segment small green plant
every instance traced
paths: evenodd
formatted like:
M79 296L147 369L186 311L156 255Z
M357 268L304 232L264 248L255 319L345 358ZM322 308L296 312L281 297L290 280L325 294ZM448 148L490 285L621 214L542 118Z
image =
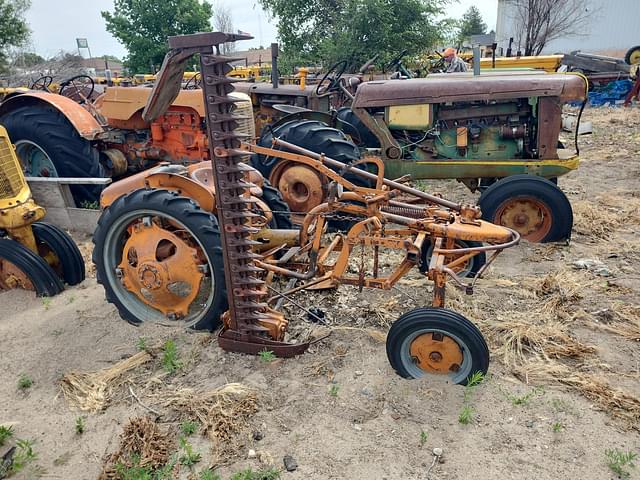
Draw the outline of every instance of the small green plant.
M270 363L276 359L275 353L274 355L273 351L269 351L265 349L265 350L259 352L259 356L262 361L266 363Z
M67 303L70 304L74 302L75 300L75 296L71 295L70 295L67 300Z
M75 430L78 435L82 435L84 433L85 429L85 421L84 417L80 416L76 418L75 425Z
M189 436L193 434L198 430L199 425L198 421L186 420L181 423L180 428L181 431L185 436Z
M116 478L123 480L174 480L173 472L176 464L176 459L174 455L166 466L156 469L150 466L141 466L140 463L141 460L140 455L132 454L130 460L131 466L127 466L121 462L118 462L115 466L117 476Z
M13 437L14 433L13 428L12 426L8 426L0 425L0 446L4 445L7 439Z
M51 297L45 297L47 296L41 298L41 300L45 310L47 310L50 308L51 302L52 301Z
M198 480L222 480L222 477L213 471L209 469L207 469L201 471L198 476Z
M136 347L138 351L148 351L149 346L148 348L147 339L144 337L138 337L137 341L136 342Z
M8 476L21 471L37 458L37 454L34 452L33 447L34 442L32 440L20 439L16 439L16 450L12 458L12 462L7 471Z
M552 428L553 432L557 433L561 432L564 427L562 423L560 422L555 422L552 424Z
M84 209L99 210L100 206L98 201L89 201L85 200L80 203L80 207Z
M337 397L338 396L339 388L340 388L339 385L335 384L334 384L330 387L329 391L329 395L333 397Z
M425 431L421 431L420 434L420 445L421 447L425 445L428 439L428 433Z
M474 409L469 405L463 405L458 418L459 423L466 425L470 424L473 420Z
M163 347L163 351L162 364L165 370L169 373L173 373L180 368L182 365L178 358L177 347L174 340L169 339L164 343Z
M516 395L509 395L508 397L514 406L525 406L529 404L532 399L536 396L544 394L544 390L540 388L535 388L525 394L520 396Z
M26 374L22 374L19 379L18 382L18 388L21 390L26 390L33 386L33 381L31 377L30 376Z
M466 386L464 387L463 396L463 406L458 418L459 423L466 425L473 421L474 408L471 405L472 396L477 386L485 380L485 376L482 372L478 371L468 377Z
M634 460L637 458L637 454L633 452L623 452L617 448L613 449L609 449L605 450L605 454L608 466L619 478L624 479L630 478L630 472L624 467L635 468Z
M257 471L254 471L250 468L246 468L248 469L237 472L230 477L230 480L276 480L280 479L280 472L277 468L265 469L261 469Z
M179 459L181 464L187 466L191 466L200 461L201 457L201 454L193 451L193 447L184 437L180 437L180 446L183 450L183 454Z

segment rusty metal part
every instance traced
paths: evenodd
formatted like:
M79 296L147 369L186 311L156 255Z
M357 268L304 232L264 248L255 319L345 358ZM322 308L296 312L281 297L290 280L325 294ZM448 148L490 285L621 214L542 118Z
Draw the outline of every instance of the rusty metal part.
M233 69L228 63L234 59L220 55L219 44L250 37L220 33L207 33L173 37L169 39L170 50L166 57L142 116L149 122L164 114L179 92L185 66L193 54L200 54L200 70L202 77L202 87L207 123L208 143L214 176L217 215L220 226L226 286L229 298L229 310L223 316L223 329L219 336L219 343L222 348L249 353L256 353L267 348L279 356L289 356L301 353L307 348L307 344L292 345L283 342L288 323L282 314L271 309L263 302L267 295L265 283L257 276L262 270L256 266L255 259L260 257L251 250L255 242L250 236L259 232L251 223L259 215L251 212L250 183L245 180L244 174L250 167L243 163L247 152L240 150L240 135L234 132L238 125L238 116L233 113L235 100L230 96L235 81L225 76Z
M499 224L510 228L517 231L523 238L531 242L538 242L545 238L551 229L552 225L552 213L547 205L534 197L516 197L506 201L498 207L495 214L495 218Z
M290 207L293 212L308 212L321 203L325 195L328 182L327 178L322 175L316 170L307 165L303 165L290 162L278 162L270 174L269 181L273 185L282 193L283 199Z
M28 290L34 290L34 286L26 274L12 263L4 259L0 259L0 291L5 290L9 290L17 288Z
M118 267L123 285L143 302L164 314L169 318L182 318L188 315L190 306L198 295L204 274L201 267L203 263L197 250L175 233L165 229L152 222L140 221L129 227L130 236L123 248L123 258Z
M110 148L102 151L101 153L105 155L108 159L110 163L111 171L111 176L116 177L124 175L127 171L128 165L127 159L122 151L114 148Z
M433 373L442 374L448 374L458 371L463 361L463 353L458 344L455 340L443 333L439 332L431 332L421 334L411 342L410 349L410 355L415 362L422 370Z

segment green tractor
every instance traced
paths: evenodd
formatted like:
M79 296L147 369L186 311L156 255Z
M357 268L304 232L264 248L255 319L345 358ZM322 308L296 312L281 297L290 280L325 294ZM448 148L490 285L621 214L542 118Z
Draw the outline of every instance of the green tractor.
M371 81L359 83L359 76L344 78L340 65L325 75L325 81L313 86L312 96L322 99L339 96L347 99L350 106L323 112L302 108L282 95L282 105L271 105L282 117L263 129L259 143L264 146L271 146L273 138L279 138L340 161L353 163L369 155L379 156L384 162L386 176L390 178L433 179L457 179L472 191L481 193L478 203L486 220L517 230L523 238L533 242L561 241L570 237L573 220L572 208L567 198L557 185L557 178L577 168L579 161L576 135L575 149L566 149L559 141L563 105L570 102L585 102L588 84L583 76L572 74L547 74L535 71L496 71L480 75L470 73L430 75L426 78ZM329 180L308 167L278 159L254 155L253 164L280 191L293 212L306 212L326 200Z

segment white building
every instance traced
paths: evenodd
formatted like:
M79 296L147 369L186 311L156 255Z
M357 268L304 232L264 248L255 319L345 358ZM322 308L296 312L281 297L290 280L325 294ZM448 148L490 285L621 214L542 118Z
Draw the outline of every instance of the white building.
M638 18L640 18L640 0L589 0L584 7L591 15L590 23L584 30L583 34L578 36L564 36L548 43L542 53L548 54L555 53L567 53L578 50L585 52L619 56L623 56L626 51L633 46L640 45L640 31L638 27ZM498 44L497 55L506 55L509 44L509 38L513 38L512 52L515 57L517 50L524 50L524 40L517 31L516 10L513 0L498 0L498 8L496 28L496 40Z

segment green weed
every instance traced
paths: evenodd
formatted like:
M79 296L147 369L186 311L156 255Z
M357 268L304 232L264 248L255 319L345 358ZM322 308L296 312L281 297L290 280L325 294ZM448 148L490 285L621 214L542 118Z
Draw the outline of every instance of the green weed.
M164 343L163 347L163 351L162 364L165 370L169 373L173 373L183 366L182 365L178 358L177 348L174 340L169 339Z
M85 200L80 203L80 208L87 209L95 210L99 210L100 206L98 201L91 201Z
M333 397L337 397L338 396L339 388L340 388L339 385L335 384L334 384L330 387L329 391L329 395Z
M85 429L85 421L84 417L81 416L76 418L75 425L75 430L78 435L80 435L84 433Z
M175 458L172 458L168 464L158 469L154 469L150 466L140 466L140 455L132 455L131 460L132 466L127 467L121 462L115 465L116 475L119 480L173 480L174 477L173 472L176 462Z
M425 445L428 439L428 433L425 431L421 431L420 434L420 445L421 447Z
M466 425L470 424L473 420L474 409L469 405L463 405L458 418L459 423Z
M24 390L28 389L33 386L33 381L31 377L30 376L26 374L22 374L19 379L18 382L18 387L20 390Z
M623 452L616 448L614 449L609 449L605 450L605 454L608 467L621 479L626 479L630 478L630 472L624 467L635 468L634 460L637 458L637 454L633 452Z
M485 376L482 372L478 371L469 376L467 380L467 384L464 388L463 395L463 405L458 418L459 423L466 425L473 421L474 410L471 404L472 397L475 390L485 379Z
M148 348L147 339L144 337L138 337L137 341L136 342L136 347L138 351L148 351L149 346Z
M222 478L220 475L209 469L205 470L202 470L198 476L198 480L222 480Z
M13 437L14 433L13 428L12 426L8 426L0 425L0 446L3 446L7 439Z
M273 351L269 351L265 350L259 352L258 354L261 360L266 363L269 363L276 359L276 357Z
M186 420L181 423L180 428L181 432L186 436L189 436L193 434L197 431L199 427L199 423L196 421Z
M535 388L522 396L512 395L507 396L514 406L525 406L529 404L532 399L536 396L544 394L544 390L541 388Z
M34 452L33 447L34 442L32 440L16 439L16 450L13 456L12 463L8 466L8 470L4 473L8 476L21 471L37 458L37 454ZM4 478L1 474L0 478ZM0 469L0 474L3 473Z
M52 301L51 297L42 297L42 299L41 300L45 310L47 310L50 308L51 302Z
M193 465L201 460L201 454L193 451L193 446L182 436L179 441L182 449L184 453L180 458L180 462L182 465L189 466Z
M275 480L280 479L280 472L277 468L265 469L261 469L255 472L250 468L236 473L231 476L229 480Z

